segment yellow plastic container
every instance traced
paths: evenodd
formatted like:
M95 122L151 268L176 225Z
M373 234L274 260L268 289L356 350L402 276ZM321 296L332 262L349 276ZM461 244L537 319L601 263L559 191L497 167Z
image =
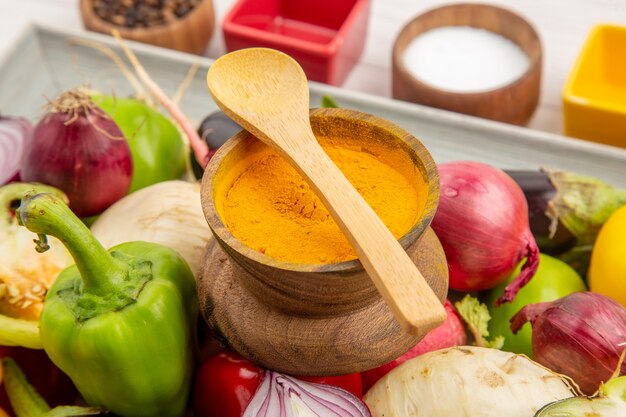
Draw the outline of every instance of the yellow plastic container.
M563 105L564 131L566 135L601 143L626 148L626 27L611 25L598 25L592 29L563 90Z

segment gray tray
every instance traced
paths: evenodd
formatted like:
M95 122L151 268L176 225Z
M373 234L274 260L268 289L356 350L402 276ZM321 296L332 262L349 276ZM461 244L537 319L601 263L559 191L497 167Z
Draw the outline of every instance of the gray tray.
M534 169L543 166L597 176L619 187L626 187L626 150L597 144L417 105L349 91L317 83L310 83L312 107L319 107L323 95L331 95L341 107L352 108L391 120L417 137L426 145L437 162L456 160L475 160L510 169ZM82 38L96 41L111 47L121 54L119 49L110 37L92 33L63 31L32 25L0 64L0 113L24 116L34 121L40 116L47 97L54 98L60 91L86 83L98 90L124 96L133 92L130 85L117 68L107 57L92 49L67 43L68 38ZM208 92L205 81L206 72L213 60L137 43L128 42L150 74L168 94L173 95L192 64L198 63L200 68L181 102L182 109L196 123L209 113L217 109Z

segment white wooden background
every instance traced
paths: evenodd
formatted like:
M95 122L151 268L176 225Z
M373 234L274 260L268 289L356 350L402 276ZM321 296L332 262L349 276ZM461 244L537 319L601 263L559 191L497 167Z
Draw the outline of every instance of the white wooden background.
M529 124L530 128L558 133L562 132L561 101L562 87L590 29L598 23L614 23L626 26L626 0L484 0L490 3L506 7L524 16L533 24L541 36L544 49L544 62L541 99L538 109ZM444 0L372 0L372 5L366 47L360 61L344 84L344 88L382 96L390 96L391 86L390 57L394 38L403 25L415 16L431 8L452 2ZM0 57L4 54L30 22L39 22L50 26L71 29L81 29L82 25L79 14L77 0L0 0ZM216 9L217 23L213 38L206 54L214 59L225 52L220 23L235 0L213 0Z

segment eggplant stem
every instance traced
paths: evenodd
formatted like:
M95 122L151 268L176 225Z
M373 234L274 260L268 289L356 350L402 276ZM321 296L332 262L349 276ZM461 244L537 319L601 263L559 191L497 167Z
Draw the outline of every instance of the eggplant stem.
M118 30L112 29L112 35L117 41L129 60L133 66L138 77L152 94L156 97L164 108L168 111L185 135L187 144L193 151L197 161L203 169L208 163L209 150L208 146L200 137L187 118L177 105L172 102L157 84L153 81L130 48L124 42ZM187 163L187 175L193 178L190 161L186 157Z

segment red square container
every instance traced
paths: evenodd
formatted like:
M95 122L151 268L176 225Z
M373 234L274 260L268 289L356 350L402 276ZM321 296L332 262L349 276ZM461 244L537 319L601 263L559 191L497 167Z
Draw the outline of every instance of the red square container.
M367 0L239 0L228 13L223 22L223 30L227 51L231 51L251 47L266 47L279 50L295 58L304 70L309 80L318 81L334 85L342 84L363 51L366 36L370 4Z

